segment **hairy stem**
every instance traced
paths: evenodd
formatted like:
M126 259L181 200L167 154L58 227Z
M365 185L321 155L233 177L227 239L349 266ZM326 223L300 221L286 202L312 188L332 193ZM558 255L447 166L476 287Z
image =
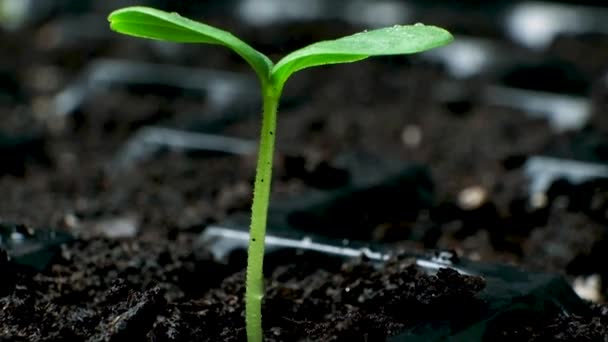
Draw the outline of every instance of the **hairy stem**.
M263 262L265 246L265 235L271 184L277 111L281 89L269 82L262 86L264 108L257 163L253 197L246 279L246 326L247 338L249 342L261 342L263 338L261 315L261 307L264 291Z

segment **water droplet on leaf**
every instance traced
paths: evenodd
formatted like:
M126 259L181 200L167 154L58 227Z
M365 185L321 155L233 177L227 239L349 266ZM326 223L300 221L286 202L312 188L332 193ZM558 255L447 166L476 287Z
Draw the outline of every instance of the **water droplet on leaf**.
M421 26L424 26L424 24L419 22L417 23L415 23L414 26L419 26L417 27Z

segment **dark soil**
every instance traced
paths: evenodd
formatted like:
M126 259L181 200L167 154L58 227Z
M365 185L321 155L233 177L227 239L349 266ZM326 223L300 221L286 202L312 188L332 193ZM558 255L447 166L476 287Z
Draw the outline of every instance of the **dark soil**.
M127 338L169 341L196 341L245 340L243 314L244 272L238 272L222 281L219 288L206 292L211 286L215 286L231 270L214 263L204 256L193 256L189 243L154 243L97 241L78 243L64 251L48 272L30 276L20 275L11 294L1 299L3 309L0 318L3 323L3 336L8 340L37 340L52 341L69 339L111 341ZM334 261L321 268L309 258L301 257L293 263L277 266L268 278L264 314L267 340L274 341L319 340L377 340L429 319L457 318L462 307L477 307L483 304L473 296L485 286L480 278L462 276L453 270L443 269L435 276L424 275L406 260L390 262L381 272L368 263L355 262L343 265Z
M225 127L201 125L208 110L207 96L159 86L115 87L89 96L70 117L49 119L52 96L70 82L96 57L118 57L141 61L246 70L238 59L220 49L185 47L171 55L161 47L123 38L112 40L101 35L78 44L61 44L57 36L61 21L50 21L35 27L1 35L0 43L15 54L0 57L0 151L4 159L0 168L0 223L15 222L31 227L50 227L76 235L76 241L64 246L43 271L16 264L0 248L0 272L4 274L0 290L0 341L121 341L126 339L164 341L244 341L242 257L225 265L194 242L208 224L222 222L231 215L249 213L255 157L163 150L116 173L108 169L117 153L137 130L150 125L186 128L256 140L259 127L258 108L251 107L251 117ZM603 282L596 293L599 297L586 314L555 312L529 316L517 313L495 322L484 338L489 341L604 341L608 335L608 308L603 300L608 296L607 237L608 184L598 179L575 185L561 180L553 184L539 203L530 196L523 166L532 155L548 155L591 162L606 162L606 117L608 86L603 78L606 35L561 35L546 52L547 58L568 66L572 82L538 82L514 73L509 79L488 75L457 81L464 94L460 99L446 101L438 85L453 80L441 66L418 59L396 57L375 59L352 66L330 66L295 75L285 90L285 102L279 115L278 148L273 192L276 204L314 191L340 186L349 176L332 164L343 153L360 152L424 166L430 173L434 189L430 207L403 208L403 215L366 221L357 232L339 231L340 238L363 238L395 247L450 249L467 258L488 262L507 262L535 270L560 273L573 283L597 275ZM488 305L477 296L486 283L483 278L463 275L446 268L433 275L413 265L411 260L396 257L381 267L364 260L346 261L305 254L289 258L271 257L267 260L264 326L268 341L379 341L428 321L468 319ZM525 111L485 104L480 97L482 87L505 80L540 90L573 93L593 100L593 116L583 131L558 133L545 120L531 117ZM279 29L241 27L242 35L279 56L285 52L274 45L278 41L293 49L314 40L353 31L350 24L321 21L318 25L307 23L281 24ZM212 22L235 27L234 19L219 17ZM454 25L471 34L470 27L460 19ZM25 36L39 37L26 47L20 40ZM293 41L284 32L304 37Z
M457 319L459 311L465 306L473 308L483 305L473 296L485 286L480 278L462 276L450 269L441 269L436 276L427 276L405 261L395 261L388 263L382 271L378 271L371 265L364 263L352 263L343 265L340 269L319 269L317 265L312 267L302 260L298 264L277 267L268 281L267 292L263 314L265 321L266 339L270 341L292 341L305 340L328 341L349 341L382 340L407 328L426 321L446 318ZM194 304L171 306L163 323L156 326L154 333L157 338L164 339L175 333L186 340L221 340L238 341L244 339L243 318L241 313L244 309L242 301L244 273L240 272L225 280L221 291L211 292ZM185 323L199 327L195 330L180 331L174 327ZM226 327L218 322L233 321L238 325ZM174 317L182 318L175 323Z
M484 337L491 341L512 341L516 340L535 341L605 341L607 332L605 328L608 310L605 305L594 305L592 308L592 315L584 317L562 313L542 318L534 317L516 312L512 315L504 317L504 321L498 322L494 328L496 330Z

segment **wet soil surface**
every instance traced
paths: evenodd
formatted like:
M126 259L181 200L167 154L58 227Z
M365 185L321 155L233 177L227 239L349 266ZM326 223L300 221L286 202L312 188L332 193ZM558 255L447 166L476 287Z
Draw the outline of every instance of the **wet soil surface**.
M244 340L243 318L244 272L240 271L228 276L234 269L216 264L206 255L193 255L189 243L180 241L149 243L122 241L95 240L78 242L61 252L48 271L35 274L19 271L4 280L15 282L13 289L5 289L1 302L3 309L1 315L3 337L7 340L37 340L52 341L73 339L98 341L123 340L127 338L172 341ZM343 265L335 260L320 267L314 257L301 257L288 264L275 265L267 280L264 314L267 339L279 341L298 340L363 340L383 338L431 318L456 318L463 307L476 307L484 304L473 296L485 286L482 278L463 276L450 269L442 269L434 276L423 274L407 260L392 260L380 271L367 262L353 262ZM9 267L5 262L3 273Z
M77 75L96 56L124 57L151 62L168 62L201 66L200 52L188 49L170 58L157 47L121 40L96 42L78 46L51 46L39 37L34 56L18 42L16 34L2 37L4 46L14 47L16 58L3 57L0 65L7 73L0 100L3 163L0 167L0 220L33 227L54 228L76 235L76 240L62 248L43 271L16 264L1 250L0 333L1 341L121 341L127 339L165 341L244 341L243 288L244 271L242 262L221 263L194 242L207 225L249 210L255 160L251 155L214 155L164 150L117 173L107 169L120 149L137 130L151 124L205 130L194 122L207 107L206 98L159 88L114 88L87 98L70 117L49 119L39 113L53 113L48 99ZM606 86L600 80L602 63L575 55L574 50L598 57L597 42L606 42L606 36L588 36L563 36L551 46L551 53L574 64L591 83L594 116L582 131L557 133L546 120L530 117L526 111L487 104L479 99L480 88L496 80L485 76L458 82L466 95L456 101L444 101L438 91L441 81L454 81L441 66L418 60L387 58L363 62L355 66L327 67L294 76L284 93L288 100L280 111L274 193L276 199L297 197L318 185L337 156L351 151L364 152L427 167L434 185L431 206L413 211L404 208L403 215L369 222L356 236L399 247L452 249L465 257L486 262L505 262L564 275L573 284L600 278L593 290L596 302L584 316L556 311L530 317L515 315L494 323L484 339L511 341L603 341L608 334L608 308L603 300L608 295L607 236L608 185L597 179L575 185L556 181L540 199L530 195L523 165L533 155L549 155L592 162L606 162ZM435 276L415 267L409 259L394 258L381 268L362 260L346 262L306 255L268 260L264 314L265 337L270 341L379 341L430 319L458 320L463 312L473 315L487 304L476 296L484 287L484 279L442 268ZM255 139L260 128L255 107L251 118L212 131L232 136ZM222 51L204 50L205 65L240 71L242 64ZM246 31L261 46L272 47L267 30ZM41 37L53 31L49 23L38 29L19 33ZM349 25L323 23L336 33L350 32ZM311 31L303 23L292 32ZM307 38L312 40L324 33L315 31ZM296 47L306 41L289 41Z

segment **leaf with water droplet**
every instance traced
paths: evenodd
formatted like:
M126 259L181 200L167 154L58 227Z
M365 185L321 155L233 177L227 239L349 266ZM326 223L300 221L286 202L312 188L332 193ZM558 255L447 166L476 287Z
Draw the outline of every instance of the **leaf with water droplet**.
M424 51L447 44L454 39L448 31L438 27L418 23L414 25L399 25L378 29L366 31L334 40L318 42L291 53L278 62L271 71L273 75L281 84L292 74L297 71L306 68L320 65L355 62L372 56L389 55L410 54Z

